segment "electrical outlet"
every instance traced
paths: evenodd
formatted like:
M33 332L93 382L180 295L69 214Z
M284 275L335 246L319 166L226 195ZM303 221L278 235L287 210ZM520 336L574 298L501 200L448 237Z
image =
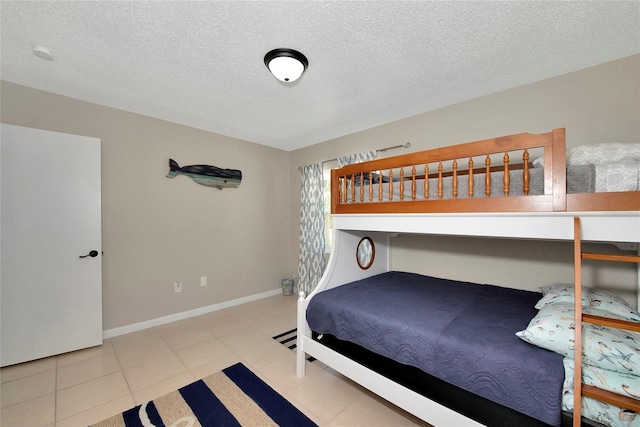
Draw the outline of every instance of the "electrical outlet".
M202 287L207 286L207 276L201 276L200 279L200 286Z
M175 281L174 284L174 291L175 293L179 293L182 292L182 281Z

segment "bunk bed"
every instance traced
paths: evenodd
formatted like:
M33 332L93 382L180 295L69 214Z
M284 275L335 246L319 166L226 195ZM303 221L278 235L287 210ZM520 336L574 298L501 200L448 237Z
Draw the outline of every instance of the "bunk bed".
M589 147L566 151L564 128L541 134L518 134L345 166L331 172L331 203L334 240L326 271L315 289L308 295L300 294L298 302L298 339L297 376L304 377L306 354L314 357L342 374L434 426L489 425L520 426L571 425L571 414L561 410L561 394L567 392L563 356L527 343L522 335L538 313L535 303L542 297L540 293L390 271L390 236L405 233L614 243L636 251L640 240L640 194L638 190L640 157L635 152L640 145ZM573 393L579 403L584 390L580 383L581 364L577 362ZM403 317L407 312L415 312L419 323L429 323L430 332L418 332L414 320ZM589 309L574 309L578 319L589 318ZM580 424L580 404L576 405L574 425ZM573 291L580 302L579 274ZM407 336L417 337L418 347L405 341ZM379 293L381 300L371 301L364 296ZM610 161L601 160L602 153L614 155ZM629 174L620 179L620 164ZM581 230L576 236L576 220ZM497 369L487 361L497 361Z

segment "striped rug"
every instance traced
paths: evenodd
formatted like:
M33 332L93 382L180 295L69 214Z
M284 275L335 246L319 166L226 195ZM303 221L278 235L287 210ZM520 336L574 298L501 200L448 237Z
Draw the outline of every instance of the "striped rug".
M273 339L286 346L292 351L296 352L297 348L297 328L282 333L272 337ZM308 355L307 359L310 363L316 360L316 359Z
M317 426L312 421L242 364L238 363L201 380L197 381L159 398L136 407L94 425L98 427L199 426L207 427L220 426Z

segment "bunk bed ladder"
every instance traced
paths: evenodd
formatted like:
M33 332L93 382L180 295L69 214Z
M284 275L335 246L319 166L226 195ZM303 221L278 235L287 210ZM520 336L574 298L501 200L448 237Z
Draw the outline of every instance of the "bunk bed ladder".
M640 400L625 396L582 383L582 359L581 355L582 341L582 322L640 332L640 323L609 318L582 313L582 288L581 265L582 259L640 263L640 255L615 255L583 252L581 246L581 223L579 217L574 217L574 281L575 291L574 304L575 316L574 371L574 400L573 427L581 426L581 402L582 396L589 397L638 412L640 412Z

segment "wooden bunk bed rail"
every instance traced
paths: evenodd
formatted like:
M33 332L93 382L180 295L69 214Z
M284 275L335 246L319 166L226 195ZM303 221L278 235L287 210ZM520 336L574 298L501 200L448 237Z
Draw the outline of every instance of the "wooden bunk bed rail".
M592 211L640 211L640 191L629 191L627 192L582 193L576 194L567 194L567 212Z
M631 321L623 320L583 313L582 316L582 321L588 323L610 327L629 330L629 331L640 332L640 323Z
M589 385L583 384L582 387L582 395L628 409L636 412L640 412L640 401L636 399L627 396L623 396L618 394Z
M524 133L435 149L345 166L331 172L331 214L455 213L534 212L640 211L640 191L594 192L577 192L574 186L571 194L567 193L567 155L564 129L556 129L548 133L536 134ZM543 152L544 167L542 173L531 167L530 157L534 150ZM542 190L538 180L535 194L529 193L531 171L539 178L543 174ZM497 185L496 175L501 173L504 178L498 189L490 188ZM449 194L443 197L443 182L450 183ZM517 176L522 185L517 187L509 180Z
M556 129L551 132L540 134L523 133L434 149L345 166L331 171L331 214L382 213L505 212L549 212L566 210L566 146L564 129ZM529 187L530 150L542 148L544 160L544 195L528 195ZM510 170L522 169L522 196L510 196ZM503 171L503 195L492 191L489 172ZM418 181L426 176L437 177L437 198L429 198L429 180ZM452 198L442 198L443 179L451 176ZM474 190L474 175L485 174L484 189ZM467 192L458 191L458 179L465 179L468 184ZM394 182L399 185L399 194L394 194ZM406 189L410 189L410 197L404 195ZM383 198L383 189L388 195ZM424 199L415 196L422 194Z

